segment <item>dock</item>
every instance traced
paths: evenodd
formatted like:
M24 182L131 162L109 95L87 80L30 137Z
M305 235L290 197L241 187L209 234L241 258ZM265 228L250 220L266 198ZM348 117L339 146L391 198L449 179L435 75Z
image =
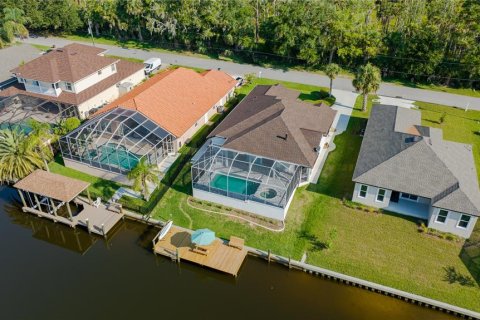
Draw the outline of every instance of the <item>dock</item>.
M106 237L108 232L113 229L118 222L123 219L124 215L121 209L120 210L112 209L101 203L99 198L94 204L90 198L88 190L89 183L41 170L37 170L14 185L17 189L23 205L22 210L53 221L62 223L74 228L77 226L85 227L89 233L92 233ZM85 190L87 191L88 201L82 199L78 196Z
M230 246L222 240L217 238L213 243L205 247L207 253L201 253L195 250L195 246L191 241L191 231L180 227L172 226L166 235L160 240L153 239L154 249L154 253L162 255L178 261L187 261L232 275L236 277L248 253L246 249Z

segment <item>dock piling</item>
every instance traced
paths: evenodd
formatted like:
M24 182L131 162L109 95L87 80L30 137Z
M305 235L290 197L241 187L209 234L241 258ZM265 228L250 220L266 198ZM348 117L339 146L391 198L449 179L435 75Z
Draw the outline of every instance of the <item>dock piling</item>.
M88 233L90 234L91 233L90 226L90 222L88 218L85 219L85 220Z

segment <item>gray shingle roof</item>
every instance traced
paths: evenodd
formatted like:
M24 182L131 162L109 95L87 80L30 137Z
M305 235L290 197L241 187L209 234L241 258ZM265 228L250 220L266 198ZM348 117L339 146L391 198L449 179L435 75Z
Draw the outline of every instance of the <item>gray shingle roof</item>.
M319 145L322 135L328 133L337 112L326 105L314 106L298 99L299 92L287 89L280 85L269 86L261 85L254 88L251 92L222 122L208 137L217 136L227 138L223 147L239 151L311 167L315 164L318 154L313 149Z
M443 140L441 130L421 126L421 111L386 105L376 105L372 109L353 176L353 181L381 187L397 191L409 193L432 199L434 206L478 216L480 211L480 194L475 166L471 146L459 143Z

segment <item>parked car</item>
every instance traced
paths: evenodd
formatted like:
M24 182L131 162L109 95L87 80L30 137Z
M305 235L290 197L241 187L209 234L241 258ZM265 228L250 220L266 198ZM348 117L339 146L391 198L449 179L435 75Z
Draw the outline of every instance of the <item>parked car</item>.
M159 58L151 58L143 62L145 67L144 70L146 75L148 75L154 71L157 70L159 70L161 66L161 59Z
M232 75L232 76L237 82L236 87L239 87L243 85L245 80L242 76L238 75Z

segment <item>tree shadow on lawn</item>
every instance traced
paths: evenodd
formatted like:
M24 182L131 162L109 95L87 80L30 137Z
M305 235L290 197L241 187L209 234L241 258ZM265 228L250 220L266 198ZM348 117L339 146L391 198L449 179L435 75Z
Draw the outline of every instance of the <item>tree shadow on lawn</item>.
M310 251L321 251L327 249L327 245L324 241L320 241L316 236L304 230L302 230L298 232L298 234L299 238L304 239L306 239L311 246L312 247Z
M470 276L464 275L458 272L455 267L451 266L447 266L449 267L444 267L445 275L443 280L451 284L457 283L463 286L473 287L475 286L475 282L474 281Z

